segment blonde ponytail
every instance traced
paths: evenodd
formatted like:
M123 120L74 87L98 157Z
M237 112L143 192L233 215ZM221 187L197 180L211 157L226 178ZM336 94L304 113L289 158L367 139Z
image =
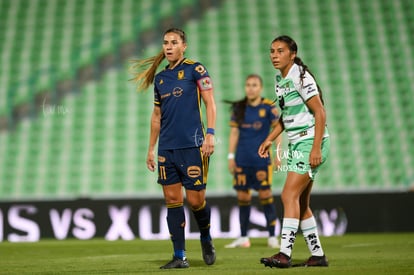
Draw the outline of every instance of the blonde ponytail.
M164 59L165 57L163 50L162 50L155 56L139 60L131 60L132 65L130 67L130 72L135 76L130 80L138 84L137 89L138 93L144 91L154 82L155 75L158 67Z

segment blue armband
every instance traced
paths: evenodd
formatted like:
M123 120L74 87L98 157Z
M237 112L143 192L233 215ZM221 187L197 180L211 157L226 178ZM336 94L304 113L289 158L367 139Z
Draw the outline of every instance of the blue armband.
M215 132L214 128L207 128L206 134L209 134L214 135L215 133Z

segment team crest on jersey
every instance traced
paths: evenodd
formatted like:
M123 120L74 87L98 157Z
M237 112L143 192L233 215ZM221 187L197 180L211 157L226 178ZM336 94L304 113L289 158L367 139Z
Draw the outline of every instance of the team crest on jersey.
M261 117L261 118L265 117L266 113L266 109L262 108L260 109L259 110L259 117Z
M162 85L164 83L163 79L160 79L159 84L160 85Z
M180 80L184 79L184 70L180 70L178 73L178 80Z
M166 158L162 156L158 156L158 162L162 163L166 161Z
M195 69L200 75L204 75L206 72L206 68L205 70L204 66L200 65L197 65L195 68Z

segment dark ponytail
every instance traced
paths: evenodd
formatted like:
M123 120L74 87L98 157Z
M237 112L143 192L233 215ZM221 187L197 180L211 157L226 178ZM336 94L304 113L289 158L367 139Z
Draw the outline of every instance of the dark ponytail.
M231 111L234 113L235 119L238 125L242 125L244 121L245 116L245 112L247 104L247 97L245 97L242 99L237 101L223 100L224 103L231 104Z
M242 99L237 101L223 100L224 103L231 104L231 111L234 113L235 119L238 125L242 125L244 121L245 115L246 106L248 105L248 100L246 96ZM257 78L259 81L261 86L263 87L263 81L259 74L250 74L246 77L246 81L251 78Z
M300 58L296 56L294 60L294 63L300 66L300 74L301 84L303 87L303 79L305 75L305 72L308 72L315 80L319 94L319 96L323 104L324 104L323 95L322 96L322 91L317 82L315 77L309 69L307 65L303 63L303 62Z

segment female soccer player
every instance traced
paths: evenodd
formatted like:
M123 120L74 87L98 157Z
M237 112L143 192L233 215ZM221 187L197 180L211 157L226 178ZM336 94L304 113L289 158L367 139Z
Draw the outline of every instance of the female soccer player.
M154 107L151 118L151 127L146 164L150 171L155 171L156 166L154 150L158 139L158 183L162 185L167 211L167 222L174 250L173 259L159 268L165 269L176 268L188 268L189 264L186 258L184 228L186 224L183 205L183 196L182 187L185 187L186 199L199 226L203 259L207 265L213 264L216 258L215 251L210 234L210 206L206 203L205 194L209 157L214 153L214 130L216 119L216 108L211 79L205 67L201 64L183 57L187 46L185 32L176 28L166 30L163 39L163 48L157 56L141 60L135 61L133 68L139 70L133 79L140 83L137 90L144 90L154 83ZM200 99L204 102L206 108L207 126L206 132L202 125ZM155 75L157 68L165 58L169 64L161 71Z
M318 235L316 222L309 205L310 201L310 195L315 175L320 166L325 162L329 149L329 136L326 126L326 120L321 91L308 68L297 55L298 48L296 42L288 36L279 36L272 41L270 49L270 59L275 69L280 70L276 76L276 92L282 113L279 122L260 146L258 152L261 157L267 157L273 140L280 135L284 129L287 133L289 141L289 156L287 166L287 176L281 196L284 209L284 215L281 233L281 243L280 252L270 257L260 259L265 266L284 268L291 266L291 255L298 228L302 230L307 245L312 256L302 265L307 266L329 266Z
M241 237L224 247L228 248L243 247L250 247L250 241L247 235L252 201L251 189L258 191L259 198L264 212L267 224L267 228L269 233L268 246L274 248L278 248L279 244L278 240L275 236L276 212L271 187L273 170L270 157L262 158L257 154L258 149L262 141L266 138L270 131L271 127L276 125L279 117L277 110L272 101L261 97L263 86L262 80L259 75L251 74L245 79L245 96L242 100L234 102L225 101L232 104L232 114L230 124L231 127L229 141L229 145L228 164L230 172L234 175L233 186L237 193ZM275 165L277 168L280 164L280 159L275 157ZM277 144L281 144L279 135Z

